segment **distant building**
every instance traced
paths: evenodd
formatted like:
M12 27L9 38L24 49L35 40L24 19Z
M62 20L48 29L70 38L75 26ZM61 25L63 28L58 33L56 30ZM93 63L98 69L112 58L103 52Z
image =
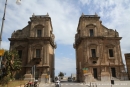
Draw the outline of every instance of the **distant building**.
M30 16L30 22L29 20L27 27L26 25L23 29L15 31L12 34L10 39L9 37L10 45L10 50L14 50L14 49L18 51L19 57L21 59L22 63L22 69L20 73L17 73L16 78L20 78L24 77L24 79L28 79L33 78L38 79L45 80L45 78L49 79L50 77L53 81L54 77L55 68L54 64L55 60L54 50L56 47L56 45L54 39L55 37L53 33L53 29L51 19L48 14L46 15L35 15L33 14L31 18ZM35 72L31 72L34 70L34 65L35 67Z
M130 53L126 53L125 56L126 64L128 76L128 77L130 81Z
M76 76L77 75L73 73L72 72L71 77L73 80L74 81L78 80L77 79Z
M100 18L97 14L93 15L86 15L82 14L79 20L78 26L77 28L77 32L75 36L75 41L74 46L76 53L76 65L77 79L78 81L82 81L86 80L88 81L103 80L101 81L109 80L112 78L121 79L123 73L120 71L124 70L124 65L122 59L120 44L120 41L122 37L119 37L119 35L117 31L112 29L108 29L108 28L104 26L100 20ZM87 68L88 69L86 73L84 71L83 73L83 68Z

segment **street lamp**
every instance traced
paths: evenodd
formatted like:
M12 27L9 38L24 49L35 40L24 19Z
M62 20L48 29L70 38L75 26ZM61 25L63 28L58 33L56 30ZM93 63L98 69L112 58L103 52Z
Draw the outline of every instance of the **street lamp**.
M1 44L2 38L2 34L4 23L6 10L7 2L7 0L6 0L5 5L4 12L2 20L1 30L0 35L0 50L1 48Z
M7 0L6 0L5 5L4 12L2 20L1 30L0 35L0 50L2 50L1 47L2 35L3 28L4 24L5 16L6 10ZM0 53L1 54L0 57L0 70L2 67L1 66L2 58L2 54L4 53Z
M0 35L0 50L1 48L2 36L3 29L4 25L5 16L6 12L7 0L6 0L5 5L4 12L2 20L1 30ZM16 3L19 4L20 4L21 0L17 0Z
M3 52L1 48L2 48L1 45L2 39L2 35L4 24L5 16L6 12L7 0L6 0L4 10L4 14L3 15L1 28L0 37L0 68L1 70L1 66L2 56ZM18 4L19 2L19 5L21 0L17 0L16 3Z

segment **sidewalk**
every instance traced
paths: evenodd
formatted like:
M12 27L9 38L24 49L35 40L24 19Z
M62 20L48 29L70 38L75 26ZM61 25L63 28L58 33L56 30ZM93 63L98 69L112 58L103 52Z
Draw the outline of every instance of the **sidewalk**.
M87 86L87 87L130 87L130 81L114 81L114 85L111 86L111 82L110 81L97 81L97 82L87 82L86 84L83 83L80 84ZM52 83L42 83L42 82L39 84L39 87L43 87L44 86L54 85L53 81ZM90 83L92 83L90 84ZM91 86L90 86L91 85Z
M99 81L97 82L89 82L84 85L89 86L91 85L91 87L130 87L130 81L114 81L114 84L112 86L110 81ZM91 83L91 84L90 85L90 83Z

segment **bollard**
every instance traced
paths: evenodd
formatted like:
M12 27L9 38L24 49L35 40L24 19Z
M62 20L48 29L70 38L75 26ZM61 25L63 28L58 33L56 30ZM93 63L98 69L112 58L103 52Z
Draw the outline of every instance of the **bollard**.
M94 87L94 83L93 82L93 87Z
M97 87L97 83L96 86Z

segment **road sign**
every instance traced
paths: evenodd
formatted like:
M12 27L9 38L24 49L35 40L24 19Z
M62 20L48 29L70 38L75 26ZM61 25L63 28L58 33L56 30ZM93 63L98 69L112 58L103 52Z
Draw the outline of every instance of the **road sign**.
M84 75L86 73L88 73L88 70L83 70Z
M88 68L84 68L82 69L84 74L88 73Z
M88 68L84 68L81 70L88 70Z
M1 57L4 53L4 50L2 49L0 49L0 55Z

